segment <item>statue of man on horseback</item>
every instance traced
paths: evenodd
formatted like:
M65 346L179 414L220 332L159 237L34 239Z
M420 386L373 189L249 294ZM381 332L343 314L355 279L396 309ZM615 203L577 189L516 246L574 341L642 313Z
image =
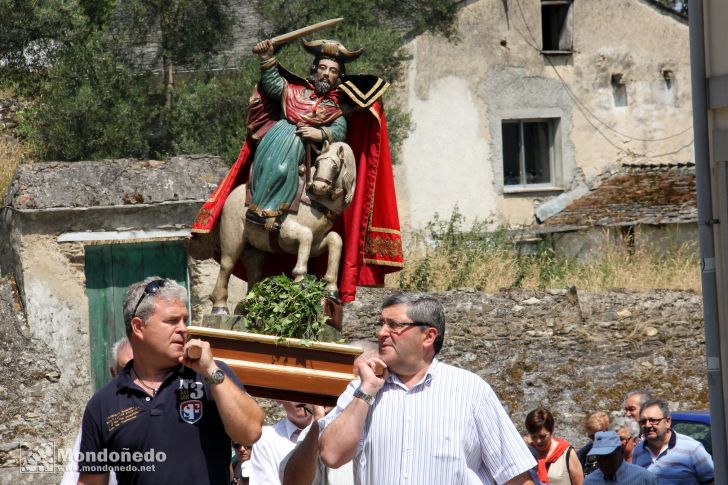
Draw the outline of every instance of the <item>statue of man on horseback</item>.
M273 125L260 140L254 158L250 183L251 201L247 214L248 221L264 223L268 230L275 230L279 227L278 218L293 206L299 187L299 167L304 160L307 143L320 147L325 141L329 143L345 141L347 123L342 111L340 94L336 88L345 75L345 62L356 59L362 51L351 52L335 41L303 42L305 49L315 55L307 85L286 81L277 68L273 45L269 39L256 44L253 50L261 60L261 87L270 98L280 100L285 116Z
M221 271L212 297L214 309L221 310L226 304L228 275L233 272L251 283L263 276L289 271L298 280L306 270L324 277L332 289L338 288L342 301L353 301L356 285L382 285L385 273L398 270L402 265L401 241L384 112L380 97L389 85L375 76L346 74L346 64L360 56L363 50L351 51L335 40L302 41L303 48L314 56L308 77L304 79L289 72L277 62L273 39L259 42L253 49L261 61L261 78L251 98L248 112L247 137L237 161L200 211L193 225L193 236L219 232ZM261 259L260 252L295 254L295 259L281 254ZM328 220L324 225L308 222L312 216ZM308 257L326 252L321 257L308 264ZM318 164L317 155L331 162ZM327 225L325 231L336 232L330 236L320 231ZM234 238L241 238L241 244L231 244ZM348 181L334 179L345 175ZM238 263L239 257L245 263L243 268ZM306 211L296 218L305 205Z

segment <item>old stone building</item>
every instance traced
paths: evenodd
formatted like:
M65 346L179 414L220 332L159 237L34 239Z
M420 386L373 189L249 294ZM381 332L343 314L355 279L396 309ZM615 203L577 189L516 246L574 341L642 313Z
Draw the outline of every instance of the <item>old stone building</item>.
M15 474L23 442L37 447L51 442L60 449L71 447L77 433L83 408L90 395L108 379L110 346L125 334L121 306L128 284L154 274L175 279L189 288L194 315L201 315L216 272L214 261L189 261L183 244L198 209L228 169L220 158L190 155L165 161L114 160L68 163L56 162L21 165L16 172L0 210L0 301L2 307L0 329L4 343L0 357L7 371L0 382L0 399L6 404L0 432L7 449L0 450L0 467L14 479L0 474L0 483L24 483ZM239 299L243 284L238 282L230 297Z
M515 225L531 225L540 206L561 195L561 207L586 192L601 174L624 163L683 163L692 160L692 132L687 19L651 0L592 0L588 2L537 0L480 0L465 3L458 15L458 41L451 41L424 33L405 45L412 57L400 95L416 126L404 144L402 162L395 173L403 226L421 228L437 213L446 218L456 205L465 217Z
M562 254L586 258L600 254L615 244L627 246L633 250L660 251L678 248L681 244L690 244L697 253L697 209L695 165L691 162L683 164L627 164L603 175L603 179L596 182L596 187L584 195L575 199L559 212L547 218L541 223L532 225L530 234L538 235L542 239L550 239L553 247Z

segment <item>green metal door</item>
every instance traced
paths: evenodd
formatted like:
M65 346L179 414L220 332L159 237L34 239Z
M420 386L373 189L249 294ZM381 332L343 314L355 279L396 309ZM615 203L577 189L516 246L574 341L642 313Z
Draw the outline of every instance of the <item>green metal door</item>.
M173 279L189 289L187 271L186 254L181 241L132 244L89 245L85 247L85 262L86 290L89 303L89 313L91 361L92 378L97 390L109 380L110 351L114 343L126 335L123 317L123 303L128 286L149 276L157 275L166 278Z

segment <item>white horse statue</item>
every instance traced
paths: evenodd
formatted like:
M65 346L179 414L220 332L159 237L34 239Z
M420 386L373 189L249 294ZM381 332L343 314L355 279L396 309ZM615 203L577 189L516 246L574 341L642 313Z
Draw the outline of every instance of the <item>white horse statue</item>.
M297 213L287 213L282 216L279 231L272 234L260 225L249 222L245 217L246 186L242 185L233 190L224 204L219 225L219 237L221 256L219 274L211 297L214 314L228 313L227 302L229 278L237 261L241 257L246 270L248 288L263 278L262 269L265 254L281 251L298 256L292 272L295 282L302 281L307 271L309 257L321 254L324 250L328 250L328 264L324 279L327 291L336 292L342 244L340 235L330 230L335 220L351 204L356 184L356 168L353 152L347 144L337 141L325 147L316 159L310 179L305 181L306 187Z

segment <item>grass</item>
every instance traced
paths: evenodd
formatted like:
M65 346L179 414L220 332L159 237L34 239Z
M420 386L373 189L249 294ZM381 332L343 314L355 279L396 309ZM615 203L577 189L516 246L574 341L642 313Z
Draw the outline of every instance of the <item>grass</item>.
M456 211L448 222L436 217L425 230L412 234L405 250L405 269L387 280L388 285L416 291L437 291L471 287L487 292L496 292L504 288L524 288L541 290L574 286L581 290L596 292L617 288L637 290L662 289L701 291L698 241L680 244L667 242L659 251L655 245L640 245L639 233L635 237L636 245L614 236L606 229L603 238L606 242L588 258L570 257L557 252L548 240L529 248L516 242L515 233L504 228L492 230L487 223L476 222L470 229L463 229L463 217Z
M13 138L8 136L0 136L0 201L4 195L11 180L15 170L20 163L26 163L28 160L28 152L22 144Z

